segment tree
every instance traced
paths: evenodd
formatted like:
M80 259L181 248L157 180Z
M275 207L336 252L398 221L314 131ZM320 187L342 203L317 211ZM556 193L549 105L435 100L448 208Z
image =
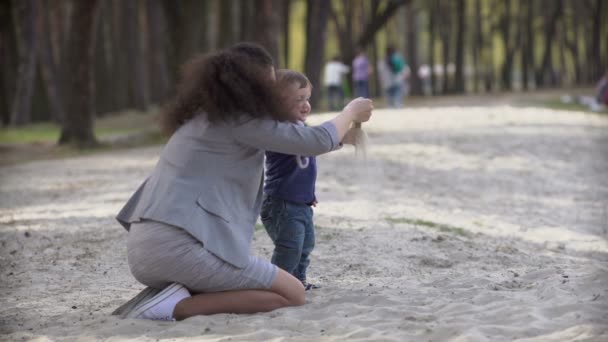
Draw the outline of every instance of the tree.
M146 5L150 36L149 37L150 69L150 73L152 80L151 85L152 99L157 103L161 103L168 97L169 93L171 79L169 73L166 54L168 41L167 38L167 26L165 14L163 10L161 0L148 0Z
M12 105L11 116L11 123L14 125L22 125L31 122L31 106L34 89L34 84L36 76L36 66L38 45L37 36L38 11L34 0L13 1L14 19L17 34L18 66L16 88Z
M0 1L0 58L3 62L1 66L0 89L0 106L1 120L3 125L9 125L11 117L11 108L14 92L14 88L16 84L16 75L15 71L17 67L17 43L15 39L15 27L12 20L12 1Z
M414 2L410 2L406 7L407 41L408 60L411 72L410 78L411 88L410 93L413 95L423 95L422 84L418 72L419 65L418 60L418 37L419 33L418 28L418 13L419 9L415 7Z
M329 2L324 0L307 0L306 7L306 36L305 59L304 71L313 85L320 85L321 77L321 71L323 66L325 51L326 31L329 12ZM314 91L311 97L310 103L313 108L317 108L320 97L320 91Z
M547 77L553 77L552 56L552 46L556 32L558 18L559 19L562 14L563 0L552 0L551 2L553 6L552 10L549 15L545 17L545 37L542 62L540 67L535 74L536 83L537 87L541 87L547 85Z
M454 83L454 93L464 93L466 88L465 86L464 69L465 34L466 26L466 9L464 0L458 0L456 5L457 9L456 13L457 17L456 44L455 72Z
M71 16L72 29L69 35L66 50L65 62L69 67L70 71L65 73L65 95L66 111L58 144L74 144L79 147L90 147L98 144L93 132L93 116L91 110L91 82L94 53L94 41L96 16L99 0L91 0L85 1L75 0L72 2L73 8Z
M449 75L449 68L452 34L452 3L449 2L445 3L439 3L439 15L442 19L439 24L439 28L442 50L443 71L442 80L442 93L446 94L450 92Z
M387 0L380 3L376 6L372 6L374 9L369 17L368 21L364 23L361 33L356 37L352 35L352 2L347 0L342 0L342 6L345 10L341 20L334 6L329 7L331 17L335 25L340 46L341 59L348 63L354 59L357 47L364 48L368 46L375 36L397 12L401 7L409 4L413 0Z
M234 13L234 4L232 0L222 0L218 2L219 8L219 13L218 18L219 22L218 31L218 48L225 48L231 46L235 42L234 27L235 18Z
M39 62L50 106L51 114L55 122L61 122L62 120L65 108L64 107L61 89L61 75L57 60L54 58L51 35L51 29L48 4L44 1L39 3L41 11L39 19L41 23L38 27L37 35L40 39Z
M279 33L278 16L280 6L279 3L274 0L255 0L255 19L254 41L255 41L265 47L271 55L278 66L279 63Z
M435 53L436 30L437 12L438 6L437 0L430 0L428 4L429 6L428 11L429 21L428 19L429 42L429 48L428 46L429 53L430 75L431 95L436 95L436 84L435 61L436 60Z

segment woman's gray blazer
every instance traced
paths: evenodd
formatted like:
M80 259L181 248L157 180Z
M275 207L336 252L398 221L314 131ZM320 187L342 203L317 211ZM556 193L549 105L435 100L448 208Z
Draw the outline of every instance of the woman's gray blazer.
M152 173L137 190L118 214L117 219L128 231L131 223L144 219L152 220L183 228L204 244L205 248L228 263L240 268L245 267L249 259L251 241L262 201L264 151L268 150L288 154L314 156L336 149L340 145L335 126L329 122L313 127L309 127L266 119L255 119L243 117L235 123L210 124L203 115L198 115L178 129L170 139L161 154L159 160Z

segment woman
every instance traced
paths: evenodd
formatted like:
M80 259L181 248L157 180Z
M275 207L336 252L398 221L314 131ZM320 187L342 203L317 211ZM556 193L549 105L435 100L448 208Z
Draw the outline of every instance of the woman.
M302 126L286 121L288 110L274 82L274 70L271 57L264 49L254 44L241 43L231 48L195 59L186 66L173 104L163 114L163 125L172 136L165 147L152 173L131 198L117 216L118 221L129 231L127 245L128 261L131 272L137 280L150 287L117 311L124 317L169 320L181 320L195 315L266 312L283 307L304 305L304 288L297 279L263 259L250 255L250 246L262 199L264 151L268 150L288 154L317 155L337 149L352 123L368 121L373 107L369 99L356 99L349 103L339 115L317 127Z

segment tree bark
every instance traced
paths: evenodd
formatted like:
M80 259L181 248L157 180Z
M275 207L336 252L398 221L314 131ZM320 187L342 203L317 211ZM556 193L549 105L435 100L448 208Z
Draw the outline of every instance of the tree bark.
M418 39L419 29L418 15L419 9L415 7L414 2L410 2L406 7L407 11L407 41L409 65L411 70L410 77L410 94L415 95L423 95L422 83L418 73L419 66L418 57L418 46L419 42Z
M515 51L515 46L511 32L513 14L512 13L512 4L511 0L505 0L504 4L505 6L504 13L500 21L500 30L502 34L503 41L505 48L505 59L501 69L501 81L503 89L508 90L512 90L512 69Z
M51 115L54 121L58 123L62 121L65 109L63 102L63 97L61 89L62 82L57 60L54 58L51 34L51 27L49 23L49 10L47 2L40 2L41 12L39 18L42 21L38 28L38 35L40 39L39 62L49 102Z
M74 144L81 148L94 146L98 144L93 132L93 116L90 110L91 94L90 85L92 74L95 26L98 0L91 0L85 1L73 0L72 28L66 49L65 63L71 67L71 71L65 75L66 114L62 126L59 144Z
M151 85L152 98L155 103L163 103L169 95L170 81L169 73L166 55L167 45L167 24L164 11L163 10L161 0L147 0L147 12L150 32L149 39L150 69L150 74L153 78Z
M473 70L474 68L473 84L474 92L480 92L480 71L479 67L481 62L481 50L483 46L483 37L481 11L481 0L475 0L475 28L473 44Z
M443 19L440 24L440 34L442 45L443 64L442 87L442 93L445 94L450 93L449 74L448 70L450 58L451 42L452 22L451 17L452 13L451 8L451 3L439 3L439 13L441 13L440 17Z
M319 90L313 92L310 101L312 108L317 108L321 94L321 72L323 65L325 54L326 28L330 9L330 5L328 1L322 0L307 0L306 29L306 39L305 60L304 71L313 85Z
M278 44L279 40L279 35L278 28L279 30L277 11L278 6L275 0L255 0L255 15L256 21L254 33L254 40L266 48L273 58L275 62L275 66L280 67L279 52Z
M235 42L235 38L233 33L234 21L234 16L233 7L234 5L232 0L219 0L218 29L218 48L226 48L230 46Z
M14 125L23 125L31 122L31 113L32 99L36 77L36 66L38 45L37 28L38 18L37 20L38 13L35 0L19 0L13 2L13 18L15 23L17 34L17 46L19 59L15 92L11 113L11 123Z
M146 68L147 62L147 56L142 51L141 41L139 32L141 32L141 23L138 8L138 2L134 1L125 1L125 8L124 25L125 31L123 33L126 40L124 45L126 49L128 63L131 71L130 93L132 97L134 107L141 111L146 111L149 104L148 77Z
M17 46L15 29L12 18L12 1L0 1L0 58L3 62L1 66L0 93L0 109L2 125L6 126L10 124L12 100L14 96L16 81L17 57Z
M457 18L456 43L455 69L455 73L453 89L455 93L461 94L465 93L466 85L466 80L464 76L464 59L465 43L466 21L466 9L464 0L458 0L456 4L457 8Z
M428 32L429 30L429 55L430 73L430 77L431 95L436 95L436 84L437 82L435 70L435 63L436 59L435 55L435 51L436 31L437 31L436 24L436 12L438 9L438 5L437 0L430 0L429 5L430 6L429 11Z
M520 3L522 7L521 11L522 13L521 17L523 18L521 24L526 29L525 37L523 38L521 55L522 75L522 86L523 90L528 90L530 87L530 76L529 71L533 69L533 47L532 43L533 39L533 27L532 23L533 19L533 3L526 0L522 0ZM526 16L523 15L523 9L526 8Z
M546 18L545 25L545 37L543 59L540 68L536 73L535 78L537 87L542 87L546 85L548 76L552 78L552 66L551 55L553 43L555 37L557 20L559 19L562 14L562 10L563 0L555 0L551 2L554 6L550 16Z
M240 17L240 41L251 41L254 39L253 35L255 24L254 19L254 3L251 1L244 1L239 5L241 6Z
M605 4L605 0L596 0L593 16L592 23L592 32L591 41L593 42L591 45L590 64L591 68L590 69L593 81L595 82L600 79L602 75L602 71L601 69L603 64L601 58L601 28L604 13L606 7Z
M291 43L290 34L291 4L291 0L283 0L282 7L281 23L283 36L283 59L284 63L283 64L285 68L289 68L289 62Z
M131 106L129 95L129 85L131 81L129 79L130 71L127 57L125 53L125 45L129 42L125 42L124 35L125 30L124 25L125 19L122 18L126 15L124 9L125 3L121 0L112 0L111 4L107 4L111 9L111 20L108 29L111 35L111 49L113 77L114 103L117 110L125 109Z

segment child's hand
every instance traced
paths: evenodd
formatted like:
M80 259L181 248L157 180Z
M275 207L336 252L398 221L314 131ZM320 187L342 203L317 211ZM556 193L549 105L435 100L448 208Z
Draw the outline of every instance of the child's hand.
M316 207L316 206L318 202L317 200L314 200L311 205L312 207Z

